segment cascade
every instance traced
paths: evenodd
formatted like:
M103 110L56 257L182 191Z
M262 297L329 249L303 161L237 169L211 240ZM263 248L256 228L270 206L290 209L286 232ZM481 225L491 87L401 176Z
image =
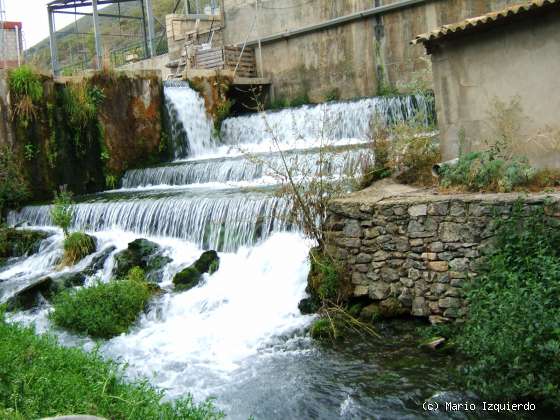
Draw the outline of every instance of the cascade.
M309 268L307 255L312 244L291 225L292 205L287 199L277 196L278 181L269 171L282 166L283 158L309 176L317 175L321 161L318 146L329 145L328 165L321 168L334 178L355 174L373 162L368 143L374 126L420 118L427 125L432 113L432 101L423 97L367 98L352 102L331 103L226 119L219 139L213 135L212 123L206 114L203 99L184 82L165 82L165 105L169 114L175 161L155 167L131 170L124 175L120 189L78 198L72 226L96 235L98 251L77 265L60 271L58 266L63 239L60 232L44 241L39 252L30 258L16 261L0 269L0 302L4 301L17 290L46 275L55 276L82 269L96 256L109 250L110 256L100 270L88 279L88 285L98 279L109 282L115 254L136 238L143 237L157 242L172 261L165 267L161 288L171 291L173 274L194 262L205 248L220 250L221 268L212 276L205 275L202 285L183 293L166 293L154 299L150 309L130 332L102 343L101 353L128 362L127 373L131 378L144 377L166 390L167 399L191 392L198 400L211 396L217 397L217 403L231 418L248 418L264 400L271 411L260 412L259 418L267 418L272 411L278 418L313 417L330 417L332 410L346 413L351 398L346 389L324 388L326 393L316 395L318 406L303 412L301 398L293 398L303 385L308 395L314 394L313 386L299 382L300 371L313 367L310 375L329 383L327 372L343 377L345 362L328 355L313 369L317 356L304 331L313 317L300 314L296 303L305 296L306 279ZM27 224L33 228L53 229L48 205L25 207L8 215L9 225ZM37 310L17 313L13 320L35 323L38 332L50 331L49 304ZM93 341L57 331L58 338L66 345L94 347ZM377 404L367 403L365 408L355 407L352 412L359 417L375 417L377 412L368 408ZM396 417L403 413L401 401L393 402ZM320 408L324 400L329 400L328 412Z

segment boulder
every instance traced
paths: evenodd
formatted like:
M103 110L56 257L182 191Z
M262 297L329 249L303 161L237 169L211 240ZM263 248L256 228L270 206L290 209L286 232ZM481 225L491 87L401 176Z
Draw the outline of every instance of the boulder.
M308 297L303 299L299 302L298 307L302 315L303 314L304 315L316 313L320 307L320 302L316 299L312 297Z
M127 249L120 252L115 255L115 263L113 271L113 275L118 278L124 278L133 267L139 267L143 269L146 274L147 280L155 282L160 282L162 278L163 267L173 260L163 255L161 248L158 244L145 239L138 239L129 243Z
M203 252L201 255L193 264L176 274L173 279L175 290L180 291L186 291L198 285L202 279L202 274L207 273L211 275L219 269L220 260L217 252L212 250Z
M92 258L92 260L84 270L84 274L89 275L94 275L98 271L102 269L106 261L110 255L116 248L115 246L111 246L104 249L97 255Z

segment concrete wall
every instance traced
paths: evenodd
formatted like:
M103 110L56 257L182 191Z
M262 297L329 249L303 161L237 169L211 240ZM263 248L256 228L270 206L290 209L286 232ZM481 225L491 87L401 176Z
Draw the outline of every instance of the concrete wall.
M171 69L166 66L169 61L169 55L167 54L160 55L133 63L129 63L119 67L119 70L134 71L157 71L162 80L166 80L171 73Z
M378 16L364 18L337 26L263 44L262 49L262 70L265 77L270 77L277 96L295 97L306 91L313 100L323 100L326 93L337 87L343 98L375 95L382 84L395 84L400 81L410 81L427 66L423 47L408 45L414 36L445 24L476 16L518 2L514 0L425 0L427 1ZM276 34L297 29L375 7L397 3L397 0L316 0L305 2L298 0L287 0L281 3L271 0L260 1L258 19L253 26L255 15L255 4L244 0L224 0L224 43L229 44L243 43L246 39L250 41Z
M531 19L519 21L484 32L437 44L432 57L434 83L444 159L451 159L458 155L460 144L460 132L464 132L463 150L468 151L483 148L485 140L495 138L494 127L490 113L495 111L493 104L495 99L507 104L518 97L522 108L519 116L512 112L515 122L520 124L513 146L515 153L528 156L534 165L560 168L560 15L551 13L536 20Z
M408 314L428 318L434 323L464 318L468 306L462 290L476 275L477 267L495 232L495 224L491 222L496 216L509 217L517 200L522 200L525 214L530 214L534 209L544 207L548 215L560 218L560 194L520 196L516 194L438 195L419 194L395 196L374 202L369 199L344 199L335 201L330 208L326 229L327 247L330 253L346 271L354 297L371 302L378 307L379 313L390 315Z

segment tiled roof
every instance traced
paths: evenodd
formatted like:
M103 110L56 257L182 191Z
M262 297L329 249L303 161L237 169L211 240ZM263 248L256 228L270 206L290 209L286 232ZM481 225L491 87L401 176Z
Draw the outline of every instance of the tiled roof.
M449 37L449 36L465 32L469 32L488 27L511 19L515 17L535 12L548 7L560 6L560 0L535 0L508 7L499 11L491 12L481 16L470 18L460 22L446 25L429 32L419 35L411 42L412 44L427 43Z

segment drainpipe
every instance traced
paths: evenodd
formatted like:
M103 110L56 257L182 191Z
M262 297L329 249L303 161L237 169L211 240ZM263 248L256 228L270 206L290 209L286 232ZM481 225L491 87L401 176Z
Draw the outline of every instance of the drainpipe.
M103 65L103 54L101 41L101 37L99 25L98 6L98 0L92 0L93 14L93 22L94 30L95 44L97 60L97 69L100 70Z

